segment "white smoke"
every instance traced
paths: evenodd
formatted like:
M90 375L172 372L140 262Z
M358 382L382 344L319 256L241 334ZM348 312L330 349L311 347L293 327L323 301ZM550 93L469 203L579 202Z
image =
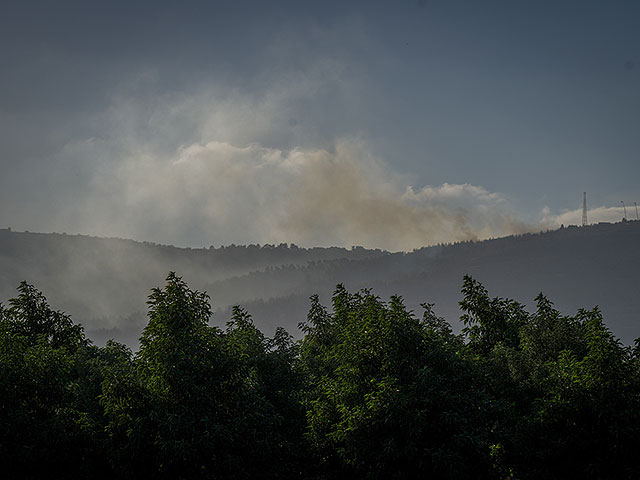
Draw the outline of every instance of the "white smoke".
M123 158L110 163L94 178L90 195L74 209L73 216L84 229L103 235L120 235L178 244L192 244L195 238L204 243L270 243L291 242L303 245L359 245L395 250L407 250L435 243L494 237L530 230L528 226L518 222L503 196L469 184L416 188L403 184L398 176L372 155L362 140L344 139L337 142L332 150L295 148L286 151L254 144L239 146L220 141L199 142L181 147L168 156L153 155L148 149L136 147ZM106 148L102 142L92 141L91 145L99 151ZM87 143L77 147L86 153Z
M334 94L346 99L352 95L348 82L344 82L335 63L327 62L306 73L272 82L273 87L261 95L250 95L210 85L193 94L142 95L137 84L117 96L98 124L102 125L101 136L70 143L54 158L62 187L75 172L82 172L70 189L47 187L55 193L39 212L28 212L31 219L40 215L50 230L125 237L184 246L202 246L236 243L295 243L306 246L353 245L394 250L408 250L432 244L501 236L537 229L518 220L505 196L468 183L417 187L372 152L366 140L355 136L342 137L328 130L318 137L318 127L305 124L304 100L332 86ZM324 115L314 111L314 118Z

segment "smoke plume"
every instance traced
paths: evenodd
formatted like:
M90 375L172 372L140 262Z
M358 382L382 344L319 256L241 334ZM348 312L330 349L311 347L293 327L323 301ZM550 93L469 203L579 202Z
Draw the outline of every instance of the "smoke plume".
M295 87L284 82L258 99L211 87L194 95L118 96L100 121L102 135L69 143L52 159L57 173L48 186L52 194L29 217L43 216L41 224L50 223L53 231L63 230L103 236L118 236L185 246L291 242L305 246L361 246L394 250L409 250L431 244L489 238L536 229L519 221L503 196L475 185L445 183L438 186L410 186L410 179L393 170L384 159L377 158L366 140L355 136L341 137L331 131L320 136L339 140L318 140L318 130L297 121L305 115L295 106L318 89L316 77L340 90L340 76L332 77L333 65L327 71L294 78Z

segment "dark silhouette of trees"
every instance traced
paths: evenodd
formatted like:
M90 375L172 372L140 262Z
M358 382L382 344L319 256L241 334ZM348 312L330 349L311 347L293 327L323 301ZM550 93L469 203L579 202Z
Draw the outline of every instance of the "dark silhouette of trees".
M352 294L339 285L333 297L333 314L326 313L314 297L303 341L301 361L307 372L311 385L306 397L309 425L308 435L313 447L329 469L341 468L343 475L367 478L420 478L429 475L439 478L483 478L490 474L488 435L483 431L487 397L478 381L474 378L469 360L462 352L464 345L427 309L422 320L416 319L404 306L400 297L392 297L388 305L367 290Z
M149 298L149 322L142 335L140 350L127 367L112 372L102 400L110 420L108 427L113 446L119 450L119 467L122 475L159 478L276 478L289 471L295 462L293 455L301 437L303 411L292 400L298 382L292 368L296 348L285 332L279 332L274 339L268 339L252 324L251 317L241 309L236 309L226 331L208 325L211 310L207 294L190 290L184 281L172 273L163 289L155 288Z
M637 353L621 344L607 328L597 307L591 310L579 310L573 318L561 315L544 295L537 295L537 311L530 315L516 302L498 298L490 299L484 287L469 277L465 277L461 306L466 312L462 319L469 325L466 330L469 348L478 354L477 362L485 374L486 382L502 409L500 420L493 428L498 434L494 441L504 472L519 478L636 478L640 472L640 460L635 453L640 445L640 373Z
M385 303L368 289L352 293L340 284L334 292L330 311L313 295L306 323L300 324L305 337L297 343L281 328L269 339L256 327L249 312L235 306L224 330L210 325L211 307L207 294L191 290L181 278L171 272L164 287L153 289L148 299L148 321L137 352L111 340L102 348L93 345L67 315L51 309L43 295L30 284L20 284L17 297L0 307L0 463L4 477L11 478L247 479L252 478L292 479L535 478L636 479L640 473L640 348L624 347L608 330L598 309L580 310L573 316L562 315L542 293L532 314L514 300L490 297L486 289L471 277L464 277L461 303L466 328L459 335L425 303L421 318L406 308L401 297L395 296Z
M44 296L32 286L24 282L18 287L19 295L9 301L9 308L0 307L0 464L8 478L40 478L44 476L59 478L98 478L108 469L104 460L103 444L105 423L99 401L101 390L101 365L104 361L99 351L86 340L81 327L74 324L68 316L50 308Z

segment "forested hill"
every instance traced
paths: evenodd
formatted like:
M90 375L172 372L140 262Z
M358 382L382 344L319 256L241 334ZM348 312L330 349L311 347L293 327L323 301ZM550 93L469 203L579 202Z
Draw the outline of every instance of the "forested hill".
M294 245L238 246L204 249L186 249L118 239L107 239L73 235L20 233L0 229L0 300L13 297L19 281L26 280L44 292L53 306L69 313L100 343L110 336L133 345L146 321L144 300L150 288L162 284L168 271L175 271L197 289L206 291L212 296L215 323L224 324L229 318L231 305L239 304L248 309L261 329L269 334L281 325L297 336L297 324L306 317L310 295L316 293L327 301L338 282L351 289L370 288L384 299L394 294L402 295L409 307L418 310L421 302L435 303L435 311L458 328L460 290L463 274L469 274L483 282L490 292L532 305L534 297L541 291L564 313L573 314L578 308L599 305L609 328L627 344L640 334L637 279L640 262L640 221L579 227L570 227L544 233L520 235L485 241L428 247L408 253L391 253L360 248L299 248Z
M358 260L388 254L379 250L366 250L362 248L300 248L295 245L234 245L217 248L193 249L120 239L49 233L14 232L9 229L0 229L0 303L15 295L18 284L25 279L43 292L55 307L68 313L85 327L100 343L112 337L129 344L135 343L146 321L146 299L152 287L162 284L169 271L174 271L183 276L196 288L208 291L212 283L283 266L305 266L313 262L331 261L338 259ZM214 306L225 306L216 295L212 294Z
M420 311L420 303L435 303L435 312L444 317L458 330L461 326L458 320L461 282L464 275L468 274L478 279L495 295L511 298L532 307L537 293L543 292L564 313L573 314L580 308L600 307L610 329L629 345L640 333L640 295L637 278L640 265L640 222L624 222L616 224L603 224L586 227L570 227L542 233L513 236L485 241L424 248L407 254L392 254L360 261L340 260L303 269L292 268L252 275L212 284L210 290L230 297L234 292L250 292L261 298L276 297L276 287L286 284L293 293L288 298L274 298L269 301L242 302L244 307L253 312L257 322L274 329L277 324L294 328L290 317L303 318L308 308L308 292L318 292L326 302L337 282L343 282L349 289L370 288L383 299L395 294L402 295L410 308ZM227 318L230 312L224 312L220 317Z

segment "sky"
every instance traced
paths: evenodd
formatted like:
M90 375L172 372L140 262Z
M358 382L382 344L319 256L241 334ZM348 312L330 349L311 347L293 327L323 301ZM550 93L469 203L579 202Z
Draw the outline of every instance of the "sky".
M0 226L21 230L112 236L194 247L257 243L295 243L302 246L355 245L404 251L430 244L494 237L581 223L583 191L587 192L590 222L621 220L625 201L628 219L636 219L634 202L640 202L640 6L637 1L521 1L517 0L279 1L5 1L0 24Z

